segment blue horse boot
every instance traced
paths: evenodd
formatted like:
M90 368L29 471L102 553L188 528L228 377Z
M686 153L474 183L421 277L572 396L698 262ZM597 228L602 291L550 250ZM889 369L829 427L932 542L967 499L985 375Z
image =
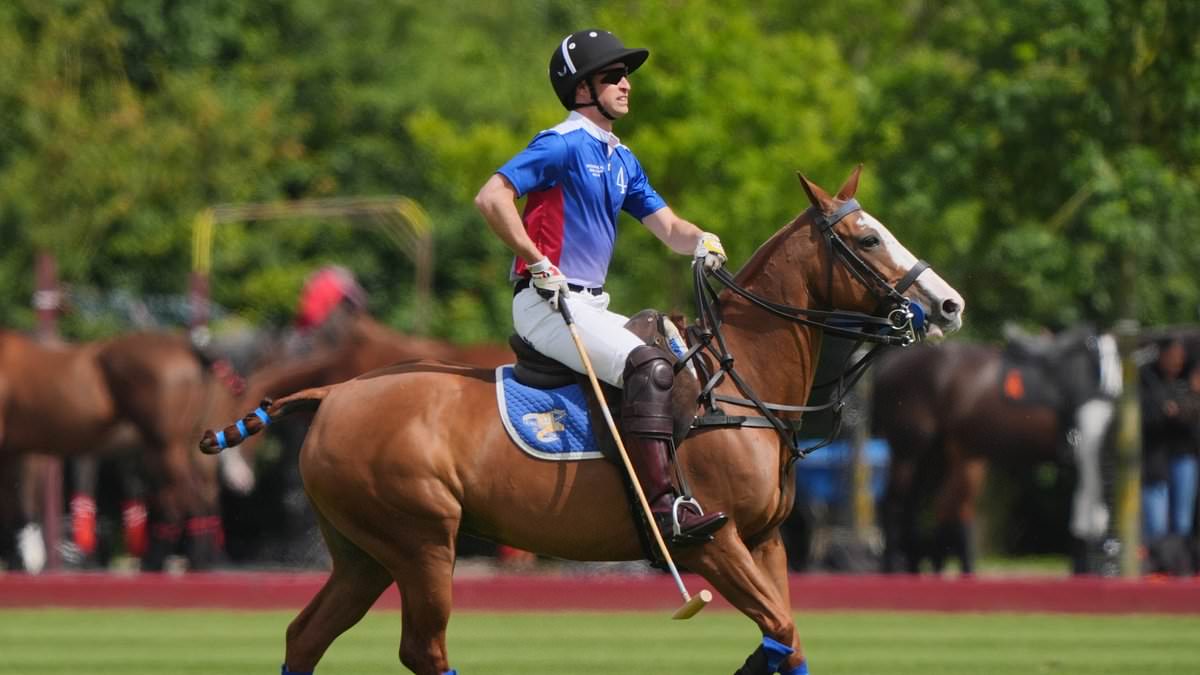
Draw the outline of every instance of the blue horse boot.
M791 648L769 637L764 636L761 644L747 659L741 668L736 671L733 675L774 675L784 660L795 651ZM788 675L806 675L806 670L797 674L794 669Z

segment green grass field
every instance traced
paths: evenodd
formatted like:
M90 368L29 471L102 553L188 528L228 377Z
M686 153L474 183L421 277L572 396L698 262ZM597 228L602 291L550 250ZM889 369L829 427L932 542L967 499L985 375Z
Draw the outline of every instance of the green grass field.
M820 613L801 614L798 619L814 675L1035 675L1044 674L1183 675L1200 673L1200 617L881 613ZM463 675L614 675L730 675L757 644L757 633L751 622L732 612L709 612L687 622L670 622L667 613L565 613L509 614L461 612L451 619L449 645L453 665ZM293 614L282 612L0 610L0 673L16 675L71 675L107 673L124 675L215 674L275 674L281 661L284 629ZM365 675L405 673L398 662L399 613L375 611L333 645L317 672L321 675Z

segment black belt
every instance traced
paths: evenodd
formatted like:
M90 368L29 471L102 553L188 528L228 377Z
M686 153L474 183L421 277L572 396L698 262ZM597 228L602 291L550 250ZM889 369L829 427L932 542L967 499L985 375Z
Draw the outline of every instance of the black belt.
M575 284L568 284L569 291L579 293L587 293L596 296L601 295L604 291L603 287L585 287ZM518 281L514 287L514 296L529 287L531 283L530 278L523 278Z

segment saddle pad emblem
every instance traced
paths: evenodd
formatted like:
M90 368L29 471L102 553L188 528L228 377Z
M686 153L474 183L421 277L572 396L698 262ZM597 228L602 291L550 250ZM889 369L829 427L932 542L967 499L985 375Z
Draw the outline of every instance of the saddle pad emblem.
M524 452L539 459L562 461L602 458L602 454L595 440L585 392L578 384L547 390L530 387L516 381L511 364L496 368L496 379L498 411L505 428L513 442Z
M543 442L553 442L559 440L557 432L566 430L561 421L567 414L565 410L554 409L547 412L533 413L528 413L522 416L522 421L535 432L537 440Z

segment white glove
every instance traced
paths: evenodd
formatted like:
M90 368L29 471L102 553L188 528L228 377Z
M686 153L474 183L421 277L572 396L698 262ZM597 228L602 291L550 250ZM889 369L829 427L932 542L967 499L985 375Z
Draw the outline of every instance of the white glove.
M527 268L531 275L531 282L539 294L546 298L554 310L558 311L560 295L569 291L567 280L557 267L550 262L547 257L527 266Z
M697 259L702 259L705 268L711 271L720 267L728 260L720 240L717 235L710 233L703 233L696 246L694 256Z

